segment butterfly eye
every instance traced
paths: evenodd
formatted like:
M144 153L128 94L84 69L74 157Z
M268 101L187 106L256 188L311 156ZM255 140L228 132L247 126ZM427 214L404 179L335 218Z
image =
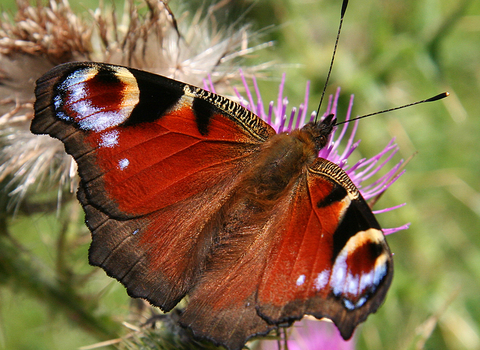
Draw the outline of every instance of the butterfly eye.
M327 136L325 135L319 135L319 136L315 138L315 143L318 150L322 149L326 145L327 141Z

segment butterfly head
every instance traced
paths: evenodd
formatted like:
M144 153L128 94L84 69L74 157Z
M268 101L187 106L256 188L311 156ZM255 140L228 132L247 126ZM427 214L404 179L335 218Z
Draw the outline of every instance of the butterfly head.
M334 114L328 114L324 119L319 122L314 121L307 124L301 130L309 134L315 144L315 148L317 152L319 151L327 145L330 135L336 125L336 119Z

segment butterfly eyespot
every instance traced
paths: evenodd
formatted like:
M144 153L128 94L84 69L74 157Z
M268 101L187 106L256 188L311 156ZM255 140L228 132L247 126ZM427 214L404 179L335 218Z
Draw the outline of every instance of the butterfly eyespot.
M99 132L118 125L126 121L139 101L139 90L136 80L129 70L123 67L111 66L107 69L101 69L97 65L74 70L66 74L63 80L54 87L53 104L58 118L76 123L84 130L92 130Z

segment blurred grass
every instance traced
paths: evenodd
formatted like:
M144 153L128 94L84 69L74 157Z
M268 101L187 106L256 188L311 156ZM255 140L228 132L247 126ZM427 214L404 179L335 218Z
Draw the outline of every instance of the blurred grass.
M385 304L360 327L357 336L359 349L480 349L480 154L480 120L478 114L480 87L480 2L473 0L452 1L448 0L350 0L328 93L333 93L338 85L343 89L339 115L344 115L349 94L355 93L354 114L363 114L429 97L446 90L452 95L444 101L414 107L361 121L358 134L362 141L360 150L365 157L380 151L390 138L396 137L403 158L419 152L408 165L407 172L384 196L378 204L378 208L408 202L407 206L392 213L379 215L379 220L384 227L393 227L411 221L411 229L389 236L388 240L395 257L395 276ZM122 286L104 275L101 270L87 266L89 234L81 222L78 205L72 202L57 218L55 212L20 215L13 219L9 213L1 212L0 253L1 267L10 266L11 270L0 270L0 349L72 349L113 337L122 330L120 324L128 313L128 298ZM264 0L235 2L229 18L235 18L238 11L254 3L246 17L258 29L274 24L274 28L265 34L265 39L277 41L273 49L259 53L258 62L271 60L292 66L271 73L277 80L283 71L287 72L286 94L292 106L300 103L306 80L312 81L311 110L315 109L326 74L337 28L341 0ZM263 101L276 98L276 82L261 82ZM71 5L79 11L94 7L90 1ZM2 7L13 9L11 1L2 0ZM18 244L13 246L7 235L11 235ZM171 1L174 13L178 3Z

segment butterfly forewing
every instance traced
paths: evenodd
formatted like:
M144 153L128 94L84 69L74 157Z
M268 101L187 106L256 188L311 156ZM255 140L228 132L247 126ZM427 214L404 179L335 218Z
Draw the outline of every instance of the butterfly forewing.
M197 335L233 350L240 349L249 338L302 318L304 314L332 318L345 338L350 338L354 328L381 304L390 283L393 269L391 255L380 228L371 211L347 175L337 165L318 157L318 143L312 135L317 127L314 123L304 130L277 135L269 125L236 103L196 87L153 74L123 67L94 63L72 63L56 67L39 80L36 91L35 116L31 128L34 133L50 135L61 140L77 162L81 180L78 197L86 212L86 222L93 235L89 260L123 283L131 296L145 298L165 310L170 310L188 293L190 301L180 321ZM323 126L322 130L331 130L331 126Z

